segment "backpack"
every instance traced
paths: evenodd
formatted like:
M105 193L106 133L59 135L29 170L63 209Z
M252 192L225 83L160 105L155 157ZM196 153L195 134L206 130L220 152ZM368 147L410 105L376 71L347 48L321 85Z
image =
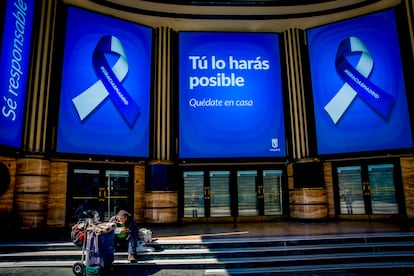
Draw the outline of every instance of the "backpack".
M84 222L80 222L72 226L71 233L71 239L74 244L78 247L82 248L85 241L85 237L86 225L88 225Z

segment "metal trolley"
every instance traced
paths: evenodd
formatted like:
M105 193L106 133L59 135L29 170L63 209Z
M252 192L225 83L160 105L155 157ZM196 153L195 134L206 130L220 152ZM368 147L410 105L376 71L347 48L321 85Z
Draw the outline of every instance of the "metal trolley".
M117 224L106 222L100 223L95 221L92 219L82 219L77 224L72 227L72 239L75 244L76 245L81 247L82 252L80 261L73 264L72 270L74 274L79 276L84 275L99 275L99 270L111 267L115 257L114 248L114 230Z

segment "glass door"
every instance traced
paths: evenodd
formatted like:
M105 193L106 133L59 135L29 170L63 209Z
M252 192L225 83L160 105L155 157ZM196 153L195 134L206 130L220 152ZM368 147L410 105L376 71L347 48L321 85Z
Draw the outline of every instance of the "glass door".
M183 173L184 183L184 217L194 217L192 218L200 217L205 217L204 198L205 193L204 182L204 171L188 171Z
M338 182L340 202L340 214L366 214L365 200L364 195L362 188L362 171L361 166L349 166L345 167L337 167L338 178Z
M269 215L282 215L283 211L282 206L282 177L283 173L282 170L263 170L263 187L262 196L263 194L264 215L268 216Z
M210 217L220 217L231 216L230 199L230 192L229 188L230 182L230 171L210 171L210 178L209 176L210 184Z
M394 168L393 164L381 164L377 165L368 165L368 171L369 181L371 202L372 214L399 214L399 208L396 195L396 190L394 182Z
M113 170L105 170L105 191L107 192L106 196L100 198L105 202L106 206L105 211L105 220L109 220L109 218L118 213L119 210L124 209L129 209L128 206L130 206L129 197L129 171Z
M75 222L86 215L83 213L88 210L98 210L98 196L100 185L100 174L99 170L89 169L74 169L72 180L68 187L70 190L71 199L70 203L72 207L71 206L70 218L71 222Z
M395 177L395 165L392 163L386 163L382 164L367 164L352 166L340 166L336 168L338 182L339 210L339 214L356 215L369 215L373 214L380 215L386 215L399 214L399 207L397 199L397 193Z
M270 216L283 215L282 186L283 171L274 169L240 170L222 170L214 169L210 170L209 169L197 171L183 171L183 218L200 218L204 217L217 218L229 218L253 216Z
M256 183L257 175L257 170L250 170L246 171L237 171L237 183L238 205L238 216L259 216L259 211L257 187Z
M74 168L70 176L71 181L68 187L68 200L70 223L76 222L80 218L85 216L85 211L92 210L98 211L101 221L109 220L109 218L117 213L121 209L133 210L133 194L132 181L129 170L94 169Z

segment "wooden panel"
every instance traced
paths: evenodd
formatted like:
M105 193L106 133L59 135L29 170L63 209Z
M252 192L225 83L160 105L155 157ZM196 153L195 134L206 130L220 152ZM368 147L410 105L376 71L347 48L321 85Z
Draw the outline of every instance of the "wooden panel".
M178 215L177 214L177 208L163 208L161 209L146 209L145 212L145 221L148 223L176 223Z
M289 192L290 214L291 218L306 219L322 219L327 218L328 214L327 198L327 194L325 189L319 188L321 189L296 189Z
M148 223L173 223L177 222L178 218L178 196L176 192L155 192L151 193L147 193L145 197L145 221Z
M50 176L42 175L16 175L16 178L15 193L48 193L49 177Z
M50 172L50 162L47 160L39 158L22 158L17 160L17 164L16 173L20 175L44 175L49 176Z
M291 205L290 208L290 214L292 218L303 219L323 219L327 217L328 215L328 210L325 205Z
M150 208L169 207L176 207L178 203L177 197L177 193L175 192L155 192L151 193L146 193L145 199L146 203L146 208Z
M145 166L143 165L138 165L134 167L134 219L138 222L144 222L145 220L144 214L145 190Z
M414 218L414 158L412 157L408 157L406 158L401 158L400 161L402 174L402 178L404 194L405 198L406 206L407 217L410 218Z
M334 189L332 169L332 164L329 162L327 162L323 164L324 178L325 187L327 194L328 214L330 218L334 218L335 216L335 206L334 193Z
M290 176L294 176L293 163L289 163L287 166L287 176L292 177Z
M294 188L294 175L293 164L291 163L287 165L287 169L288 183L288 190L293 190Z
M52 162L51 165L50 181L49 188L48 215L47 213L47 227L65 227L66 206L67 186L68 164L64 162Z
M47 208L48 200L48 195L44 193L32 194L23 193L16 197L16 206L17 212L21 215L25 213L26 212L36 212L40 214L42 214L46 212L48 207ZM42 218L43 221L46 218Z
M48 193L50 177L50 161L38 158L23 158L17 160L16 168L15 199L17 217L20 223L20 227L24 229L42 228L46 227L46 223L48 204Z
M326 193L325 189L296 189L294 190L289 192L289 202L292 204L326 204Z
M21 193L15 199L16 209L21 228L24 229L45 228L46 224L47 209L48 195L45 193L35 194L31 194Z
M11 158L0 157L0 163L2 163L7 166L9 171L10 177L10 182L9 186L7 190L4 194L0 195L0 221L5 221L4 225L11 223L11 219L12 215L14 200L15 175L16 171L16 160Z

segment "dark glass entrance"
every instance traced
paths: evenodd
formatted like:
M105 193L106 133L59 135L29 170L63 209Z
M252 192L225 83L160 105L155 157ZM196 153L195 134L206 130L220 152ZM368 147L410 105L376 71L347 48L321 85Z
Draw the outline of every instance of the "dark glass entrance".
M93 209L99 212L100 220L107 220L121 209L132 210L133 206L132 171L124 168L110 168L104 169L84 168L79 167L71 169L69 178L68 193L69 219L71 223L76 221L82 216L84 211Z
M283 208L282 183L283 171L278 169L257 169L235 170L231 169L227 170L184 170L182 174L183 178L183 218L224 217L240 217L263 216L278 216L283 215Z
M365 162L361 164L346 164L337 166L335 169L337 180L337 204L340 215L396 215L401 214L403 209L398 202L404 202L398 199L401 195L401 185L399 181L399 167L397 162Z

